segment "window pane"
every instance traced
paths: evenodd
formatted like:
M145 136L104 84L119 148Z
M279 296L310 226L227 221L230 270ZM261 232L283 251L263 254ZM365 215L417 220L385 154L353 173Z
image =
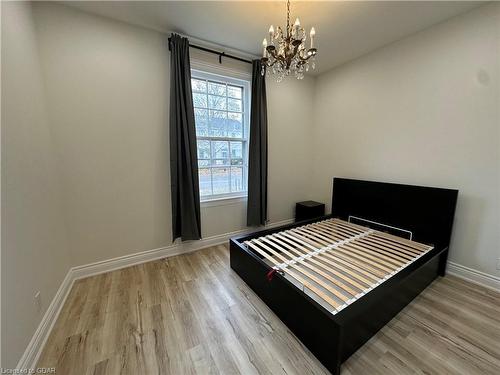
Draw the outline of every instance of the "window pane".
M226 124L227 112L215 111L211 110L209 113L209 122L210 136L219 137L223 137L227 136L226 128Z
M228 110L232 111L241 112L242 110L242 102L240 99L236 99L228 98L228 104L227 102Z
M246 123L243 112L248 104L242 100L247 99L246 86L226 82L226 78L204 73L196 79L196 72L191 82L192 87L197 141L198 166L200 187L200 196L204 199L209 199L213 196L224 194L246 192L247 154Z
M238 138L243 138L243 122L242 115L243 114L239 113L228 112L227 117L228 115L227 126L226 125L227 133L227 137Z
M226 94L226 85L224 84L212 82L208 82L208 93L211 94L225 96Z
M198 155L198 159L210 159L210 141L208 141L198 140L197 143Z
M241 99L242 97L242 87L232 86L228 86L228 96L231 97Z
M208 96L209 108L213 109L222 110L226 110L226 97L217 96L211 95Z
M208 136L208 110L195 108L194 110L195 114L195 120L196 132L197 136Z
M229 163L229 159L217 159L213 160L213 165L218 166L229 166L230 162Z
M197 93L193 93L193 103L194 107L199 107L206 108L207 106L207 96L204 94Z
M243 181L243 168L241 167L231 167L231 192L239 192L247 190L244 188Z
M215 159L225 159L229 157L229 146L227 141L212 141L212 158Z
M229 168L212 168L213 188L213 194L222 194L230 192L229 183Z
M192 79L192 89L193 91L197 91L206 92L207 88L207 84L206 81L197 79Z
M235 158L234 159L243 157L243 142L238 142L232 141L234 142L230 142L231 158Z
M212 194L211 181L211 172L210 168L200 168L199 171L199 175L200 195L203 196L207 196Z

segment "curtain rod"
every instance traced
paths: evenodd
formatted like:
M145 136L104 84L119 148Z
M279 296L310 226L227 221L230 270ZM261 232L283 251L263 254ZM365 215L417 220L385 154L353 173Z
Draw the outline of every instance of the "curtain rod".
M189 43L189 47L192 48L204 51L210 53L215 54L219 56L219 63L222 63L222 57L225 57L240 61L245 63L252 64L251 60L244 59L224 52L220 52L212 49L196 45ZM168 38L168 42L169 52L171 49L171 38Z

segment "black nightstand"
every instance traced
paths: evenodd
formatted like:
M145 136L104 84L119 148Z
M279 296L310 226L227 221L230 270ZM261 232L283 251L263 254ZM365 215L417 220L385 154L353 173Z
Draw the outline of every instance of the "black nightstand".
M325 215L325 204L319 202L313 201L305 201L296 203L296 207L295 220L296 222L315 218L320 217Z

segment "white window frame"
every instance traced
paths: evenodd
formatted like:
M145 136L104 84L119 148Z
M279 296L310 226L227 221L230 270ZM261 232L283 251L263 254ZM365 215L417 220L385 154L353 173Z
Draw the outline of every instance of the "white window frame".
M195 140L214 141L241 141L243 146L242 155L243 162L242 166L244 191L229 193L200 196L200 202L204 203L209 202L214 202L230 199L237 199L246 198L248 194L248 160L249 138L251 91L250 92L251 85L250 78L244 79L245 75L239 74L233 74L229 71L225 71L220 74L211 72L206 69L197 69L191 69L191 78L219 82L223 82L229 85L233 85L243 87L242 100L243 138L220 137L206 136L197 136ZM231 166L231 153L229 149L228 158ZM232 112L227 110L227 103L225 112ZM231 170L229 174L231 176Z

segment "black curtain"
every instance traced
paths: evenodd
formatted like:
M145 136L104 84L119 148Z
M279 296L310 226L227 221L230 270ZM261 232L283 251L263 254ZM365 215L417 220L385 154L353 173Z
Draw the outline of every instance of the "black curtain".
M267 218L267 160L268 156L267 133L267 106L265 76L261 75L262 69L262 64L260 60L254 60L252 65L252 87L250 129L249 152L248 187L247 224L249 226L265 225Z
M183 240L195 240L201 238L200 204L196 141L195 122L192 96L189 45L188 39L173 33L169 41L171 50L170 71L170 156L171 178L172 226L173 241L180 237Z

